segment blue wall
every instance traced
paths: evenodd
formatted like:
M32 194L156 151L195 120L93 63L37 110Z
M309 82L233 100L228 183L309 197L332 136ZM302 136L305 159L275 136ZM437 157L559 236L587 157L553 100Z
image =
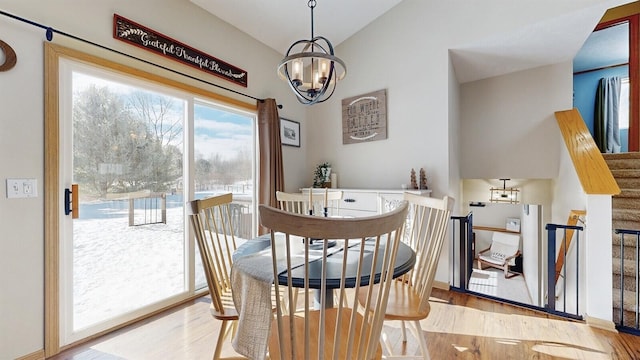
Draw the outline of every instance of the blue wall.
M613 76L628 77L628 65L602 70L589 72L573 76L574 100L574 107L578 109L592 135L594 134L594 119L595 97L598 83L600 78ZM621 152L628 152L628 129L620 130L621 146Z

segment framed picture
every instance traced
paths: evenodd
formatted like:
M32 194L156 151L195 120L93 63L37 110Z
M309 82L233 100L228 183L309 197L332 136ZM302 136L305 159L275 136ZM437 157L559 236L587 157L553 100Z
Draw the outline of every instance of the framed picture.
M300 123L298 122L282 118L280 118L280 122L281 142L284 145L291 146L300 147Z
M514 232L520 232L520 219L518 218L507 218L506 221L506 230Z

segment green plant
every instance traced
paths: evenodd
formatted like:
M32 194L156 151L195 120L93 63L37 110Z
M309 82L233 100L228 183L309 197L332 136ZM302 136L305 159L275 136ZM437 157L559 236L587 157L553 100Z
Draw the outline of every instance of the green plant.
M326 162L322 162L324 163L319 164L314 171L313 187L316 188L322 187L325 181L325 178L323 170L324 169L332 168L331 167L330 163Z

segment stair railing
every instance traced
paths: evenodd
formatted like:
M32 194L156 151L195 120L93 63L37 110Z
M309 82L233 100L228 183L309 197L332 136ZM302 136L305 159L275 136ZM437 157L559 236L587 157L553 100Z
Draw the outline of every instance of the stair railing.
M620 244L620 295L619 320L615 321L617 328L629 328L629 326L625 325L624 318L624 313L625 309L624 304L624 282L625 274L624 267L625 235L629 236L633 239L635 239L635 266L634 270L635 278L635 307L634 305L635 319L632 329L637 331L640 330L640 316L639 312L640 300L640 279L639 275L640 251L640 230L618 229L614 229L615 233L621 235Z
M567 317L578 319L582 319L579 310L579 293L579 288L580 234L583 230L583 226L552 224L546 225L548 243L547 248L547 302L545 306L547 312L556 314ZM559 251L562 255L564 266L561 267L562 271L558 276L563 278L562 287L562 307L559 311L557 307L556 274L557 265L556 258L556 237L557 231L562 231L564 239L572 238L575 232L575 267L570 265L566 262L570 241L563 241ZM574 286L568 290L575 290L575 311L570 313L567 309L567 299L569 294L567 292L567 283L569 279L567 275L570 275L575 278L572 282ZM573 232L569 238L569 231Z

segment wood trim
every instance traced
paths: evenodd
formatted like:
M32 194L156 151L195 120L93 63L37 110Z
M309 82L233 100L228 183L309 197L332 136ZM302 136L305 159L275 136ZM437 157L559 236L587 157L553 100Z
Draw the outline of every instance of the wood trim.
M60 345L60 305L59 301L60 269L60 249L59 226L60 217L59 180L59 122L59 57L67 58L97 66L101 66L127 75L136 77L187 92L192 94L224 103L234 107L251 111L257 111L257 104L251 104L174 80L169 79L120 63L105 59L63 46L45 42L44 46L45 68L45 99L44 140L45 155L44 164L44 243L44 282L44 354L47 358L57 354L64 349ZM102 333L115 330L115 328Z
M629 69L630 91L628 146L628 152L635 152L640 151L640 41L640 1L629 4L612 9L608 11L596 27L594 31L600 30L626 22L629 22L629 42L628 46L629 52L629 59L628 57Z
M640 1L637 1L630 3L609 9L606 11L601 20L601 23L608 23L616 20L622 18L626 17L640 13Z
M520 234L520 232L518 231L507 230L506 228L493 227L483 226L478 226L474 225L473 228L473 230L485 231L490 231L507 233Z
M50 357L60 352L59 317L59 247L59 217L60 213L59 204L59 104L58 96L59 82L58 70L59 66L59 55L58 48L46 42L44 47L45 61L45 94L44 145L45 151L44 174L44 240L45 244L44 249L45 254L44 295L44 346L45 356Z
M235 107L255 112L257 109L257 104L242 101L178 81L170 79L127 65L113 61L108 60L73 49L55 44L47 43L45 45L53 48L58 56L66 57L93 65L101 66L127 75L137 77L149 81L208 98L226 103Z
M607 195L616 195L620 193L620 189L589 131L578 110L575 108L568 110L555 112L555 116L567 149L571 158L584 192L590 195L596 194Z
M613 332L618 333L618 332L613 321L592 317L585 315L586 324L592 327L604 330Z
M433 288L435 288L446 291L449 291L450 287L449 283L436 280L434 280L433 284Z
M165 307L163 307L154 311L118 325L69 344L61 347L60 348L59 352L62 352L89 342L104 336L115 331L129 326L136 323L153 317L193 301L204 296L209 295L209 290L203 290L187 298Z
M17 360L41 360L45 359L45 351L41 349L37 351L23 356L18 358L15 359Z
M640 15L636 14L629 18L629 59L630 99L629 119L628 142L628 152L635 152L640 151L640 44Z

